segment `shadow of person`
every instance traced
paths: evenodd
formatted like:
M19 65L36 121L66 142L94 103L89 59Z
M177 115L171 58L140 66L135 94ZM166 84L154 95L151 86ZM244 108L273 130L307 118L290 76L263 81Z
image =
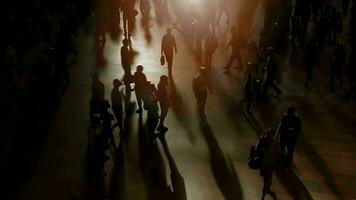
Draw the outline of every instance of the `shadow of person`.
M225 199L230 200L234 200L243 199L243 196L240 182L238 177L234 169L234 166L230 157L227 162L222 151L220 147L208 122L204 119L199 120L201 130L207 142L209 150L210 156L210 162L213 174L216 181L218 185L220 190L225 198Z
M166 182L167 178L166 179L166 174L165 167L163 159L156 142L152 143L147 143L147 132L144 125L142 121L142 117L139 117L139 158L139 162L142 172L144 180L144 184L147 190L148 199L153 200L161 200L172 199L173 193L170 189Z
M165 138L165 132L161 132L159 138L160 140L165 154L168 161L169 167L171 173L170 175L173 191L174 199L177 200L186 200L187 198L186 190L185 185L184 179L182 175L180 173L172 156L168 147L168 145Z
M191 144L195 144L196 143L196 139L191 129L191 125L188 118L186 117L191 115L187 109L188 108L181 94L178 90L175 83L174 79L170 74L169 78L170 82L170 97L172 105L172 109L178 120L178 121L183 128L187 131L188 137Z
M110 181L109 191L109 195L111 199L127 199L126 190L127 192L127 187L125 177L126 170L125 166L125 162L123 152L123 147L124 143L121 139L118 149L117 153L115 154L112 173Z

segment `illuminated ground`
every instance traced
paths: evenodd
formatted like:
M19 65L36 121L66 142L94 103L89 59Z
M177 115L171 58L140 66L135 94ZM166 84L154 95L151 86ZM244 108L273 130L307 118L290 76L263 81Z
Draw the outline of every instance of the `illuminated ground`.
M207 112L208 125L200 126L194 111L195 102L191 87L192 77L196 74L198 66L186 41L177 29L172 29L178 44L178 52L174 62L174 79L176 91L166 122L169 130L166 136L167 147L159 141L156 148L146 150L138 142L138 116L134 113L131 118L131 133L124 145L124 158L115 163L110 160L106 166L107 173L105 197L112 199L144 200L149 199L189 199L193 200L242 199L250 200L259 198L262 191L262 180L257 171L250 170L247 165L248 151L250 145L256 142L260 129L275 127L278 119L289 105L295 105L303 121L303 136L299 141L294 169L289 172L281 172L274 177L272 189L276 192L278 199L318 199L322 200L335 199L356 199L356 171L353 167L356 163L355 117L355 105L343 99L341 92L331 93L326 92L327 70L319 68L311 89L305 90L302 85L304 74L298 60L298 53L293 54L290 65L286 56L282 88L284 93L280 99L271 98L268 103L259 103L253 107L253 117L243 113L241 78L238 72L231 76L224 75L221 69L229 55L229 51L224 50L224 45L220 46L214 57L214 95L208 97ZM78 63L70 69L71 82L57 110L46 145L35 175L23 186L22 199L46 200L83 199L90 199L91 192L86 189L85 164L88 135L87 131L89 102L91 95L91 80L90 76L95 68L95 59L93 47L93 18L81 30L78 41L80 45ZM167 73L167 69L159 65L161 38L167 27L172 25L175 20L174 7L170 5L171 20L167 20L161 25L151 18L149 32L152 37L150 43L147 39L147 34L140 25L140 15L137 20L137 29L132 39L133 48L138 52L134 65L143 64L149 80L158 84L159 76ZM121 42L108 40L105 50L108 65L106 70L101 71L101 79L106 87L106 96L110 100L111 83L113 79L123 77L120 56ZM251 30L250 38L257 40L262 14L258 7ZM225 45L229 36L225 20L221 20L218 43ZM181 185L178 192L170 193L171 185ZM232 24L237 17L232 16ZM177 178L171 179L171 173ZM329 60L325 57L324 63ZM325 56L330 52L326 51Z

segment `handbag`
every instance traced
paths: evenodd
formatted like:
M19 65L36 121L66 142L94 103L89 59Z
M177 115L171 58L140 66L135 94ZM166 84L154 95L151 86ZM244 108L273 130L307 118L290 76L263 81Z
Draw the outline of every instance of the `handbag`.
M162 54L160 58L160 62L162 66L165 64L165 58L163 54Z

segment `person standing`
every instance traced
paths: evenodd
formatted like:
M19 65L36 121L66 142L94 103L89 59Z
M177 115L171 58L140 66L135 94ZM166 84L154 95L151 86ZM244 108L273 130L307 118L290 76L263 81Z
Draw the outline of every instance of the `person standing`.
M161 46L161 55L164 55L168 65L168 71L171 76L172 73L173 55L173 50L177 55L177 49L175 37L173 36L171 32L172 32L171 28L167 28L167 33L163 36Z
M123 91L119 89L122 84L118 79L115 79L113 82L114 87L112 90L111 94L112 110L115 116L117 121L114 127L118 126L120 131L120 137L124 136L123 135Z
M136 113L141 114L142 112L142 105L147 88L147 80L146 76L143 72L143 67L142 65L138 65L136 68L136 72L134 74L134 80L135 86L134 88L136 96L138 107L138 111L137 109Z
M277 135L280 139L280 143L282 150L283 155L284 153L284 167L289 168L291 165L293 161L294 152L298 137L301 133L301 121L298 115L295 114L295 107L289 107L286 114L281 118L278 128ZM287 150L286 154L285 150Z
M268 194L275 197L276 196L274 192L270 189L272 184L272 179L274 170L277 168L280 162L282 157L282 153L280 145L275 139L274 141L274 133L272 130L268 130L259 140L256 146L256 151L261 157L260 175L263 177L263 191L262 195L261 200L264 200L265 196Z
M158 128L158 130L164 132L168 130L168 128L164 126L164 122L168 112L168 110L170 106L170 101L167 88L168 84L168 77L164 75L163 74L160 78L160 81L158 85L158 98L160 105L160 109L161 113L160 118L160 122Z
M240 35L240 34L237 33L237 28L234 26L232 26L230 30L231 36L230 42L228 44L226 48L227 50L231 45L232 49L232 53L230 59L228 63L224 68L226 70L225 73L230 73L231 67L231 66L236 59L241 70L243 67L243 63L240 51L243 45L241 44L242 42Z
M155 131L157 127L159 119L158 108L158 103L157 90L154 84L149 84L148 88L148 92L146 100L147 108L147 114L148 112L147 119L147 129L149 140L152 144L153 143L156 137L156 135Z
M130 46L130 40L126 38L121 42L123 42L123 46L121 48L121 61L125 76L126 75L131 75L131 70L132 56L132 50Z
M200 67L200 75L194 77L193 82L193 92L196 98L197 102L197 112L199 116L200 117L204 118L206 117L205 113L205 109L208 91L208 89L211 94L212 92L212 90L210 85L209 80L207 73L207 69L204 67Z

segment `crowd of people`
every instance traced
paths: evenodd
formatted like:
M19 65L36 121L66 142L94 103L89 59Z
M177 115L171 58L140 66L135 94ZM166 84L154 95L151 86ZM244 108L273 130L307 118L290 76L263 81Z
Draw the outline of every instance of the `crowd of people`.
M230 26L230 40L225 49L231 48L230 59L223 68L227 76L232 74L235 60L237 61L237 70L243 73L246 110L250 114L254 99L266 99L271 88L275 93L275 97L279 97L283 92L278 85L280 81L281 64L280 59L298 51L302 53L302 62L305 68L305 76L304 87L309 88L321 55L326 48L332 49L333 53L329 59L330 65L328 87L328 91L335 91L338 86L343 86L345 74L348 82L345 94L347 98L354 100L356 92L355 87L355 38L354 0L351 13L349 7L351 2L347 0L342 0L342 10L338 10L333 0L296 0L293 6L294 1L276 0L264 0L263 5L264 15L263 28L259 36L259 41L249 41L246 24L240 23ZM178 51L176 40L170 27L162 38L161 49L161 64L167 63L168 69L168 75L162 75L157 86L147 79L142 65L136 65L136 71L132 74L131 69L134 57L131 38L134 33L135 25L135 18L139 13L135 8L136 0L113 1L115 6L110 6L111 1L106 1L97 6L96 12L97 16L95 38L97 66L101 67L107 65L103 55L107 32L114 39L118 39L122 28L124 37L121 49L121 62L124 73L123 78L113 80L113 88L111 94L111 102L105 99L104 86L97 73L93 77L93 94L90 104L90 119L92 127L100 129L100 133L95 141L96 154L102 162L99 166L100 172L106 159L104 151L111 146L118 152L120 145L116 144L113 134L113 129L118 128L120 133L120 141L124 140L127 135L125 124L123 123L132 92L135 92L137 103L137 114L141 117L146 111L147 115L146 135L147 143L155 143L155 138L168 130L164 123L170 107L171 101L168 87L174 71L174 56ZM199 74L192 79L192 89L196 99L197 116L201 119L206 119L205 109L208 93L213 93L210 81L211 76L214 71L212 66L215 50L219 47L216 31L217 27L221 20L221 16L224 12L229 23L228 1L222 0L217 4L209 3L207 11L202 13L197 13L192 6L180 3L175 9L177 20L174 24L174 28L180 30L187 40L199 66ZM295 114L295 108L291 107L281 119L278 131L269 131L261 138L256 146L256 154L261 156L261 173L264 177L264 186L262 200L270 191L273 169L282 161L284 169L290 167L293 161L293 156L298 136L301 132L301 121ZM160 18L164 16L164 9L167 9L167 1L154 1L155 15ZM149 15L149 2L142 0L140 4L140 11L143 17ZM350 31L347 35L344 26L349 19ZM279 144L275 141L274 137L279 137ZM351 52L346 51L350 45Z

